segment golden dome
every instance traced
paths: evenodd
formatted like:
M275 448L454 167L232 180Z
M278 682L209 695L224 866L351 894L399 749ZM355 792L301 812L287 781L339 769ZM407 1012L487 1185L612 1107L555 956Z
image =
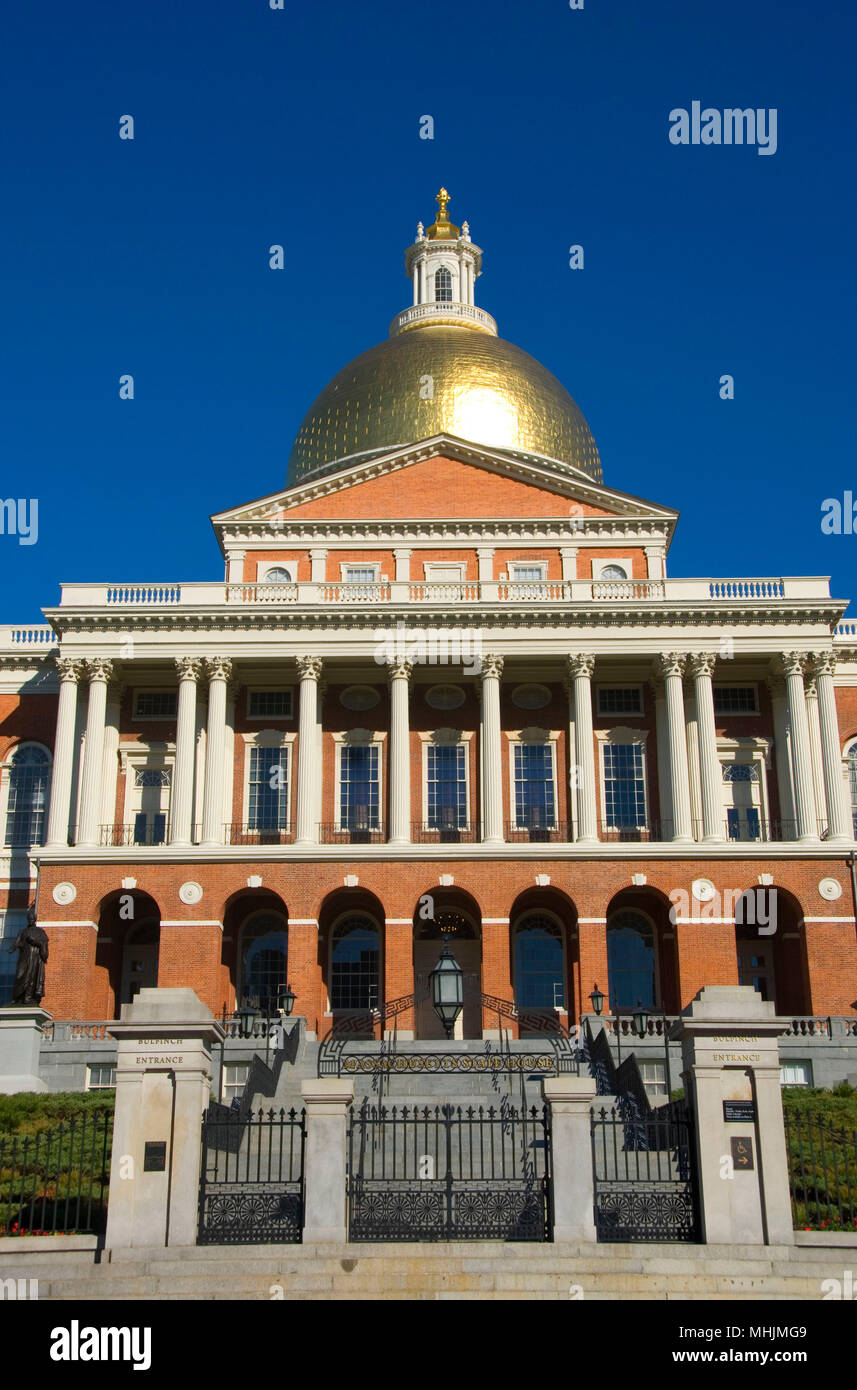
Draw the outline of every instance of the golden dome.
M603 478L596 444L583 414L561 383L529 354L500 338L462 326L423 326L387 340L361 354L341 370L321 392L301 424L289 459L288 486L338 460L410 444L444 433L476 444L532 454L570 465L600 482Z
M457 239L460 234L460 228L449 221L447 210L450 196L443 186L436 197L439 208L436 221L426 229L425 235L427 240L438 240Z

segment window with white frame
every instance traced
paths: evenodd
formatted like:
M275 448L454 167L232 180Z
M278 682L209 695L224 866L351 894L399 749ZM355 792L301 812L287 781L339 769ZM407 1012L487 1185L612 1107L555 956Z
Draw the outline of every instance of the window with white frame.
M597 690L598 706L598 715L614 715L618 714L635 715L643 715L643 703L642 690L641 686L622 686L598 686Z
M378 581L379 567L374 564L355 565L347 564L342 566L342 582L349 584L371 584Z
M451 271L447 268L442 266L435 273L434 279L435 291L435 302L451 302L453 297L452 278Z
M468 823L467 780L467 747L463 742L437 740L426 744L426 811L428 828L442 830L458 830L466 828Z
M727 715L742 714L758 714L758 702L757 687L753 685L738 686L715 683L713 687L713 698L715 714Z
M222 1072L222 1103L229 1105L235 1099L240 1099L248 1078L250 1063L225 1063Z
M619 564L615 562L600 560L592 560L592 566L593 578L600 580L627 580L629 576L630 562Z
M425 581L429 583L439 583L462 582L465 577L465 563L458 563L424 562Z
M265 570L264 574L260 577L262 582L267 583L291 583L293 577L291 571L284 566L278 565Z
M116 1081L116 1065L108 1063L87 1065L85 1090L90 1091L115 1089Z
M666 1081L665 1062L658 1060L638 1060L639 1069L645 1090L649 1096L666 1093Z
M781 1086L800 1086L813 1087L813 1074L812 1063L807 1060L791 1060L781 1063L780 1072Z
M137 689L134 694L133 719L138 720L175 720L177 712L177 691L173 689L164 690L146 689Z
M512 745L513 802L516 828L532 830L553 829L556 825L556 807L555 744L548 734L536 732L527 737L523 737Z
M276 718L291 719L293 715L293 689L285 689L249 688L247 695L247 711L249 719Z
M604 818L606 827L612 829L642 829L647 827L645 744L641 741L611 741L602 742L602 766Z
M249 759L247 789L247 824L249 829L265 831L284 830L288 828L290 750L288 746L262 746L251 746L248 750Z
M4 842L6 847L24 849L43 843L50 784L52 761L50 753L39 744L19 744L9 757L5 770L5 831Z
M542 582L546 577L546 564L542 562L514 562L509 565L509 578L511 582L522 583L535 583Z
M339 748L339 828L356 832L380 829L380 747L378 743L368 741L342 742Z

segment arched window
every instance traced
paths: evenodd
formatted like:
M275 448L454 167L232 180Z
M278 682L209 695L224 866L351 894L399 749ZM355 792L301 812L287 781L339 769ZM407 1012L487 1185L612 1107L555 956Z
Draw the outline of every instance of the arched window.
M370 919L362 915L354 915L346 918L336 927L333 936L331 963L330 1000L332 1010L357 1010L368 1011L378 1007L380 954L378 929Z
M553 920L542 914L528 914L516 929L514 941L515 981L515 1003L517 1008L565 1008L565 999L562 938L559 928Z
M434 281L435 283L435 301L440 302L451 302L453 297L452 292L452 278L451 273L447 267L440 267L435 273Z
M650 1009L656 1003L654 930L646 917L635 911L625 910L614 915L607 924L607 947L610 1003L612 1008L632 1009L639 1003Z
M599 577L605 580L624 580L628 577L625 568L616 564L610 564L603 568Z
M848 768L853 827L854 835L857 839L857 742L854 742L848 754Z
M268 583L290 583L292 578L289 570L283 567L279 566L270 569L265 572L263 578L263 582Z
M8 796L6 810L5 845L9 847L28 848L43 842L45 816L50 781L51 759L48 751L35 743L18 746L9 762Z
M269 910L252 915L243 927L241 935L241 965L238 995L239 1004L246 998L252 999L264 1014L271 1015L277 1009L279 992L287 984L288 945L287 928L282 916Z

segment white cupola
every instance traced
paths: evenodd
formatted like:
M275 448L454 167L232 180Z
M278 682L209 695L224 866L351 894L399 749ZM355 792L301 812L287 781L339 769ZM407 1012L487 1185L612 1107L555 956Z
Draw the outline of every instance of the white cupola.
M482 251L471 240L467 221L459 228L448 220L447 207L450 200L447 190L442 187L436 198L438 209L436 221L426 229L418 222L416 239L405 253L406 271L413 287L413 300L411 308L398 315L391 326L391 337L412 328L433 324L454 324L497 335L497 324L491 316L474 305L474 282L481 273Z

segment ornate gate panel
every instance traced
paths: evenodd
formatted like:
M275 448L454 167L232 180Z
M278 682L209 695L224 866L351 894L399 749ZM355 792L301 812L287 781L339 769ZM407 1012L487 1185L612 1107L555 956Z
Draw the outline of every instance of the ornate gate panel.
M643 1117L632 1098L622 1096L617 1107L597 1111L592 1117L591 1129L595 1200L595 1222L599 1241L622 1242L698 1241L699 1233L696 1192L694 1135L691 1116L685 1105L679 1101Z
M498 1107L379 1108L366 1103L352 1115L348 1141L348 1208L350 1241L413 1241L460 1240L549 1241L552 1237L550 1125L548 1109L520 1111L504 1102Z
M300 1243L302 1237L304 1198L305 1111L261 1110L244 1115L213 1106L203 1119L198 1244Z

